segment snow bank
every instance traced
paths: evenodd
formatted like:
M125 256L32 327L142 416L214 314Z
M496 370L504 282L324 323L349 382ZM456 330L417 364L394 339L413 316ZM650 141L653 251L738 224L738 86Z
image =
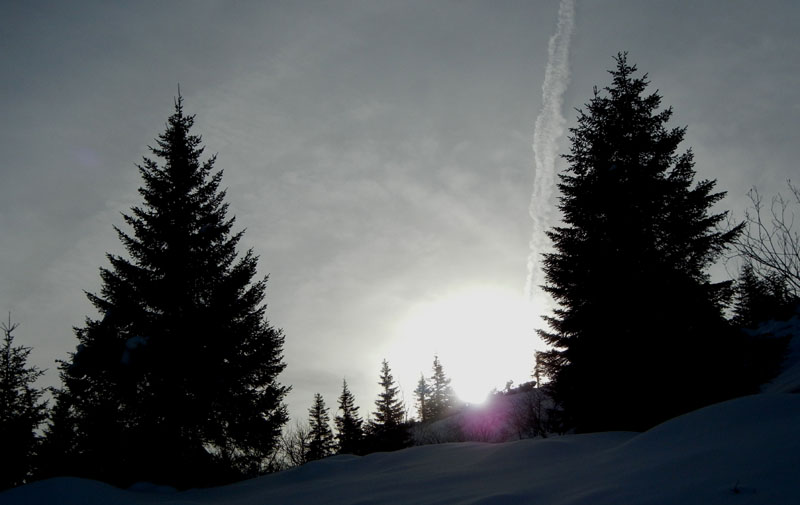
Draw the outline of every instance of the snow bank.
M789 320L780 322L772 321L758 328L758 332L762 334L768 334L776 337L793 336L788 345L787 353L781 367L781 373L769 383L762 387L762 392L769 393L800 393L800 316L796 315Z
M0 493L1 505L42 504L127 504L138 505L161 504L179 505L222 504L246 505L267 504L460 504L464 505L538 503L551 505L656 504L800 504L800 395L766 394L742 398L711 406L666 422L642 434L615 432L518 441L500 444L466 443L421 446L393 453L377 453L365 457L337 456L280 473L224 487L167 494L124 491L96 482L69 478L52 479Z

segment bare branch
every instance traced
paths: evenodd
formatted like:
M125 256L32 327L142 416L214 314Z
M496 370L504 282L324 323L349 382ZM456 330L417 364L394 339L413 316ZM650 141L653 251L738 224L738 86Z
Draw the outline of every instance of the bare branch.
M795 228L795 221L800 218L796 213L800 210L800 189L787 180L788 187L793 197L788 199L779 194L772 198L768 210L757 189L753 188L747 193L752 206L745 212L745 226L743 232L734 242L737 252L737 256L752 264L757 275L764 277L771 274L781 277L795 296L800 295L800 231Z

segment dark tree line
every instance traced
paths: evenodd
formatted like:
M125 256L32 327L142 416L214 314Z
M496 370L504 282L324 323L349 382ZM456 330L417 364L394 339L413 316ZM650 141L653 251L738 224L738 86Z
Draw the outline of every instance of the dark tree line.
M409 446L408 424L405 418L405 408L399 396L399 389L393 377L388 362L384 360L381 367L379 384L381 389L376 400L372 419L365 422L358 413L359 409L346 381L342 382L342 391L338 399L338 410L334 420L336 433L330 428L330 414L321 394L315 393L313 405L309 410L307 425L299 424L283 436L284 466L297 466L335 454L347 454L362 455L379 451L392 451Z
M384 360L381 365L379 380L380 389L371 418L365 422L358 413L359 407L355 405L355 399L344 380L338 402L338 412L334 419L335 435L330 426L330 415L322 396L317 393L309 413L307 426L298 425L284 437L284 458L288 466L295 466L336 454L351 454L362 455L374 452L393 451L407 447L412 443L410 431L415 422L409 420L395 380L388 362ZM433 373L428 387L428 380L423 377L416 392L419 422L427 423L442 419L454 411L455 397L439 358L434 356Z

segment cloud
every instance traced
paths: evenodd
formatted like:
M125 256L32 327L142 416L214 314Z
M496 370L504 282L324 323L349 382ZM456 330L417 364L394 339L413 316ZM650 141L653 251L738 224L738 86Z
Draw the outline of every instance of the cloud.
M575 8L573 0L562 0L559 8L557 29L549 43L549 54L545 77L542 89L542 109L536 121L533 142L535 165L534 187L529 210L534 223L530 246L531 250L528 260L528 275L525 287L526 296L532 297L535 283L539 281L541 274L541 268L538 260L546 243L544 231L552 222L552 195L554 186L555 162L557 155L557 140L563 135L565 120L562 114L563 96L569 83L569 47L574 26Z

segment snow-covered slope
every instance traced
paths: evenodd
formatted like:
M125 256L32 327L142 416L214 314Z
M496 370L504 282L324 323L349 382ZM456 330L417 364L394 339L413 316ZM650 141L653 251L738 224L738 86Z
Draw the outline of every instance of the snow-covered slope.
M39 482L0 494L0 504L132 504L188 504L462 504L466 505L532 503L553 505L564 504L683 504L800 504L800 395L764 394L729 401L684 415L641 434L616 432L519 441L500 444L468 443L421 446L393 453L380 453L364 457L344 456L334 457L285 472L224 487L167 494L125 491L91 481L63 478Z
M800 393L800 315L796 315L787 321L772 321L763 325L758 329L758 333L771 335L777 337L792 336L787 348L787 352L782 365L780 373L769 383L762 387L762 392L769 393Z

